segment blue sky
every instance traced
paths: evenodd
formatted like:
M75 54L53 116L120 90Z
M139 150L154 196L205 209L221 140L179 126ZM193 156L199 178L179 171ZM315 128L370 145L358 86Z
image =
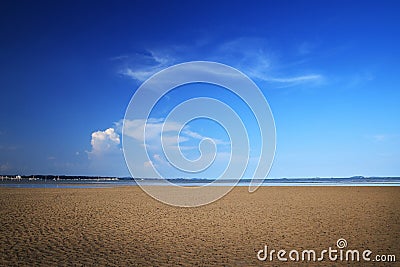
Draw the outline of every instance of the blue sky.
M143 81L156 72L174 64L195 60L208 60L227 64L240 70L254 80L268 101L275 119L277 138L276 156L269 177L321 177L361 175L370 176L400 176L400 94L399 85L400 5L397 1L214 1L94 1L1 1L0 6L0 117L0 174L48 174L129 176L121 150L121 123L130 99ZM170 95L175 103L192 96L213 94L228 102L235 100L209 87L193 86L187 91ZM223 130L206 122L194 122L190 127L193 133L227 140ZM152 118L161 118L170 107L161 103ZM246 118L246 109L239 107ZM186 156L196 157L195 152Z

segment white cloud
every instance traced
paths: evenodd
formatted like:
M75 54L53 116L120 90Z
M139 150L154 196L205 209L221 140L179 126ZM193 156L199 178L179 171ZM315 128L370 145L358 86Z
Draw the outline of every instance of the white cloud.
M119 150L120 139L119 135L115 132L114 128L109 128L104 131L97 131L92 133L91 136L91 144L92 148L90 152L88 152L89 157L92 155L98 156L115 151Z
M181 144L194 139L198 140L211 139L218 145L229 145L229 142L224 141L216 138L210 138L192 130L187 125L182 128L181 124L173 121L165 122L163 118L151 118L147 120L143 119L125 120L125 124L124 135L128 136L140 142L144 142L143 137L144 127L146 127L145 135L146 139L146 146L151 149L154 148L159 148L161 143L161 133L163 136L163 143L166 148L178 148L178 144L181 150L199 149L197 146L186 146ZM117 128L122 129L123 120L120 120L116 125Z
M173 132L177 132L181 129L181 125L175 122L168 122L164 124L164 120L160 118L151 118L147 120L143 119L127 120L124 121L125 125L124 134L139 141L143 142L143 134L146 126L146 132L145 130L146 137L146 141L153 140L160 137L162 132L164 135ZM122 120L117 124L122 126L123 121Z
M309 74L294 76L279 76L279 77L272 75L272 71L269 71L265 69L261 66L259 65L255 65L244 69L244 72L252 78L260 80L265 82L285 84L291 86L303 83L317 82L322 81L324 77L322 75L318 74Z
M303 83L317 82L323 80L323 75L319 74L313 74L307 73L295 76L288 76L284 74L292 64L290 63L280 64L276 58L277 57L267 45L268 42L262 38L238 38L220 45L216 59L219 59L241 70L251 78L266 82L283 84L285 87L297 85Z
M304 42L303 42L299 44L297 49L299 54L301 55L305 55L309 54L314 50L317 45L316 43Z
M122 150L119 143L121 143L119 134L116 132L114 128L109 128L105 130L96 131L91 134L91 150L86 152L88 156L89 162L89 170L91 175L110 176L125 176L129 175L123 156Z
M155 153L155 154L152 155L152 160L147 161L143 163L144 168L152 168L154 167L158 169L160 166L164 166L164 167L168 165L169 167L169 165L168 161L161 157L160 154Z
M268 42L264 38L250 37L240 37L218 45L213 44L209 39L207 42L195 42L190 45L173 45L158 49L146 50L144 53L121 57L121 61L125 62L119 73L123 75L138 81L143 82L154 74L174 64L195 60L207 60L219 62L235 67L246 74L250 77L265 82L282 84L285 87L306 83L314 83L320 81L324 78L323 75L316 73L304 73L294 76L288 76L284 73L288 71L288 66L292 65L290 63L280 64L275 58L277 57L272 49L268 47ZM308 46L303 45L302 50L310 50ZM203 58L197 58L200 53ZM208 53L204 53L205 46Z
M347 88L356 88L364 85L374 80L375 78L375 76L369 71L363 71L365 72L356 73L346 79L345 83Z
M117 129L122 129L122 123L125 122L125 126L123 130L125 140L125 144L129 144L130 149L141 149L145 145L146 152L148 157L144 158L136 157L132 162L132 168L134 168L135 174L143 177L147 175L152 177L151 171L153 167L163 175L175 177L181 177L182 173L175 168L177 166L184 169L200 169L206 166L205 163L213 161L214 147L207 143L203 145L200 141L208 139L212 139L217 147L217 153L226 150L225 144L231 144L215 138L208 137L190 128L190 125L183 126L182 124L174 121L167 121L166 123L164 118L151 118L147 120L141 119L126 120L119 121L116 125ZM132 153L130 157L135 157L139 154ZM142 133L146 128L146 136ZM184 157L189 161L183 160ZM160 139L163 135L163 140ZM144 136L146 142L144 143Z
M128 67L120 72L122 74L131 78L142 82L149 78L152 75L158 71L158 68L151 69L145 70L134 70Z
M145 167L143 168L153 168L153 163L151 160L149 161L144 162L143 166Z
M193 138L198 139L200 140L205 138L205 137L198 133L192 131L188 129L187 129L183 131L185 134Z
M264 76L262 75L256 78L260 78L260 79L268 82L285 83L294 85L297 84L307 82L314 82L321 81L323 77L321 75L317 74L312 74L308 75L299 76L289 77L285 77L279 78Z
M398 140L400 136L399 134L385 134L381 133L381 134L368 135L367 137L370 139L374 140L376 142L380 142L389 141Z
M174 60L171 56L166 56L166 53L158 53L147 49L144 53L138 53L134 55L129 56L125 55L124 56L114 57L112 60L125 61L124 66L119 71L120 74L141 82L142 82L149 78L154 74L159 71L165 68L174 64Z
M156 153L151 157L153 157L152 164L155 165L169 165L168 161L167 161L161 156L159 156L161 155Z
M147 149L154 150L159 150L161 143L161 133L163 136L163 143L165 149L176 149L180 143L184 142L188 140L188 138L184 136L178 136L179 132L181 128L181 125L175 122L168 122L164 123L164 120L160 118L151 118L147 120L142 119L130 120L125 120L125 125L124 134L132 138L141 143L146 141L146 145ZM144 138L144 128L145 130L145 141Z
M387 139L387 135L381 134L376 134L378 135L374 135L373 138L374 140L379 142L381 141L385 141L383 140Z

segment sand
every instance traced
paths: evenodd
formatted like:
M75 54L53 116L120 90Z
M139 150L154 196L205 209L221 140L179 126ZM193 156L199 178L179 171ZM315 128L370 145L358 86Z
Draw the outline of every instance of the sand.
M238 187L217 202L199 208L176 208L161 203L144 194L139 187L118 188L74 189L0 189L0 266L7 266L91 266L193 266L293 266L294 262L281 262L276 258L272 261L259 261L256 253L267 245L270 249L298 250L313 249L317 251L336 247L336 241L340 238L347 239L348 249L371 250L374 254L396 254L397 263L386 263L386 266L400 266L400 187L263 187L250 195L245 187ZM301 262L302 266L347 266L347 262L331 261L327 258L320 262ZM357 266L376 266L377 262L360 262Z

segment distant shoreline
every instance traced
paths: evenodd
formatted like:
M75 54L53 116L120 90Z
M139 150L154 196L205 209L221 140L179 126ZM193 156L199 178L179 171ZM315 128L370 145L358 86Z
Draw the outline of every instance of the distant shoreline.
M400 186L400 177L364 177L334 178L278 178L273 179L269 178L263 179L239 179L222 179L218 180L208 179L185 179L181 178L177 179L168 179L164 180L160 179L148 178L135 179L131 178L96 177L47 176L46 178L38 177L18 177L0 178L0 187L19 188L98 188L111 187L134 186L164 186L175 185L188 187L205 186L249 186L253 181L262 186Z
M105 176L84 176L62 175L17 175L0 175L0 180L67 180L88 180L92 181L96 180L103 181L112 181L141 180L154 181L161 180L165 180L158 178L139 178L127 177ZM255 179L247 178L241 178L240 181L248 181L255 180L259 181L263 180L276 181L284 181L288 180L293 181L321 181L334 180L338 181L343 180L375 180L379 179L392 180L400 180L400 176L352 176L350 177L293 177L289 178L285 177L279 178L253 178ZM216 179L202 178L165 178L166 180L173 181L199 181L210 182ZM235 181L238 179L222 179L225 181Z

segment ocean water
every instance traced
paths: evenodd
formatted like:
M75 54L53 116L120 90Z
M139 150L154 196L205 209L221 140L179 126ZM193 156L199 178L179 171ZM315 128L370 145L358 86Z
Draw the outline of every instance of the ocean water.
M355 178L305 178L287 179L283 178L279 179L270 179L268 178L263 181L261 186L400 186L400 177L379 177L361 178L357 177ZM59 180L35 180L31 181L24 179L20 180L0 180L0 187L19 188L109 188L123 186L138 186L134 179L105 180L90 179L72 180L65 179ZM182 186L201 186L208 185L214 180L204 179L169 179L168 181L174 184ZM212 186L230 186L235 185L234 181L230 180L221 180L212 184ZM143 179L140 184L147 185L162 185L158 179ZM235 186L250 186L250 179L241 179Z

